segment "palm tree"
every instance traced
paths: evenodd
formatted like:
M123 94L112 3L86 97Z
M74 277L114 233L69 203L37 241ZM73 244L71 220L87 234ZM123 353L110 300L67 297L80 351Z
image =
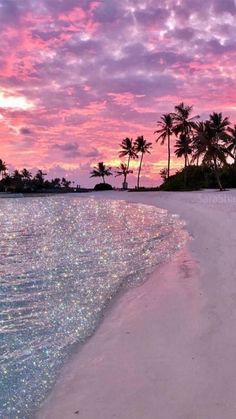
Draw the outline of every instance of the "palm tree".
M184 162L185 160L184 166L185 170L188 164L188 156L192 153L191 140L187 137L182 134L180 134L180 135L176 142L175 149L175 153L178 158L185 156L184 157Z
M11 176L7 174L6 174L2 180L2 181L4 188L5 192L9 191L8 190L12 185L12 180L13 180Z
M116 173L116 177L119 176L123 175L124 177L123 185L123 189L127 189L127 175L131 173L133 173L133 171L128 169L128 165L123 163L122 162L118 168L117 167Z
M130 160L138 158L138 156L136 152L135 147L133 143L133 139L126 137L127 138L123 139L121 144L120 145L122 149L119 153L119 157L123 157L127 156L128 157L127 166L127 170L129 170Z
M12 185L14 190L16 190L21 189L23 185L22 180L22 175L19 170L14 170L12 177Z
M19 170L14 170L13 174L13 178L18 181L21 181L22 179L22 175Z
M170 138L173 133L173 114L169 113L170 114L163 114L161 117L160 121L157 122L158 128L154 133L155 134L159 134L156 140L157 143L160 139L163 146L167 138L168 157L167 178L169 178L170 174Z
M175 113L172 114L173 120L173 131L176 135L177 137L181 135L183 141L183 137L185 137L186 144L190 145L196 124L195 119L200 117L197 115L190 117L190 116L192 112L193 106L191 106L185 105L183 102L176 106L175 107Z
M6 173L7 167L5 162L1 159L0 160L0 172L1 178L2 180L3 175Z
M32 178L32 174L25 168L21 171L22 178L25 180L30 180Z
M163 183L164 181L165 183L168 178L168 169L166 168L162 168L159 173L161 177L163 179Z
M229 118L227 117L223 118L222 113L219 113L213 112L210 116L209 122L215 133L215 136L218 141L227 141L228 138L228 134L226 130L227 130L230 124Z
M175 106L175 111L172 115L174 123L173 132L177 135L178 139L176 143L176 149L175 154L179 157L184 156L185 160L184 181L184 185L186 188L187 180L187 172L186 168L189 162L188 159L188 155L192 153L191 143L194 131L196 124L195 119L200 117L198 115L191 117L192 109L193 111L193 106L185 105L182 101L179 105Z
M227 150L223 144L219 141L219 137L216 135L216 131L212 124L212 120L208 120L208 121L200 123L196 125L196 135L198 143L198 147L195 151L193 156L193 160L199 158L199 156L203 156L202 160L203 164L212 165L214 169L216 180L220 190L222 191L223 189L220 179L219 172L219 165L223 163L223 164L227 164L226 158L227 154Z
M138 136L134 143L136 154L141 153L141 155L138 173L137 185L137 189L139 189L140 179L141 168L142 166L144 154L149 153L150 155L150 148L152 147L152 143L146 141L143 136Z
M191 138L191 134L192 134L195 127L196 122L194 120L200 116L196 115L190 118L193 108L193 106L191 106L185 105L183 102L176 106L175 107L175 111L172 115L174 124L173 131L177 136L181 134L189 138Z
M63 177L62 176L61 183L62 187L63 187L67 189L70 187L71 183L71 181L67 180ZM72 183L74 183L73 181Z
M104 184L105 182L105 176L110 176L112 175L111 171L111 167L106 167L104 163L103 162L99 162L93 169L90 173L90 177L102 177L103 181Z
M44 178L46 175L46 173L42 173L44 172L42 170L38 170L38 171L35 176L34 179L40 188L41 187L42 187L44 183Z
M235 127L228 127L229 136L227 142L227 150L229 154L234 160L234 166L236 166L236 125L233 126Z
M51 180L51 183L52 187L57 189L60 188L61 179L59 178L55 178Z

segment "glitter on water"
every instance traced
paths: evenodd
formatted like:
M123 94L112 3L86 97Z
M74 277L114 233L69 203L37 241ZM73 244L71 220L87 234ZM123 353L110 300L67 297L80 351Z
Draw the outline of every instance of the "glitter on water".
M102 315L103 309L122 286L139 285L145 276L152 271L157 264L171 256L185 241L185 235L182 224L176 217L168 215L165 210L139 204L129 204L123 201L96 200L91 198L80 198L73 196L0 200L0 206L0 339L0 372L1 376L0 393L0 417L5 419L30 418L48 393L63 363L70 353L73 344L82 342L93 333Z

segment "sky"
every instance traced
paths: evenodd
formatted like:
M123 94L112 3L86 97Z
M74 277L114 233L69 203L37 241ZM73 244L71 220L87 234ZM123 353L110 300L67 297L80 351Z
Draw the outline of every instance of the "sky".
M181 102L194 106L194 114L199 114L203 119L208 117L209 113L222 111L224 116L230 116L232 123L236 123L236 5L234 0L96 0L0 0L0 157L7 163L10 170L27 168L34 172L38 167L47 172L48 177L65 176L83 186L92 186L95 180L88 177L91 169L99 160L114 167L119 165L118 153L122 139L128 136L135 139L140 134L153 143L152 154L145 157L141 184L153 186L159 182L161 168L166 167L166 147L155 143L156 122L162 114L173 111L175 105ZM173 146L171 164L173 172L182 166L182 159L175 159ZM131 183L135 182L137 162L133 166L134 174L131 178ZM113 178L112 183L122 182L120 178Z

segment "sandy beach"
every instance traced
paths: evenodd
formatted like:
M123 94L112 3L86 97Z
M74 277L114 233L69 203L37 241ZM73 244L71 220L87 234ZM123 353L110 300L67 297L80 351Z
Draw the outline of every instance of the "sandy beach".
M169 262L161 265L142 286L130 289L114 303L96 332L64 368L53 390L40 411L37 417L41 419L68 419L78 417L82 419L213 419L236 419L236 334L235 330L236 316L236 275L235 271L236 219L236 191L219 192L215 191L181 193L153 192L139 193L117 192L99 193L92 195L99 199L124 199L131 202L139 202L164 208L173 214L178 214L185 222L190 238L186 246Z

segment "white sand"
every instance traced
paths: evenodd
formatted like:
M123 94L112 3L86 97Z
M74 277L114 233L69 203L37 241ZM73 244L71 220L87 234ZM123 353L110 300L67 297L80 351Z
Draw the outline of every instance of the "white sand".
M95 334L72 359L65 368L54 389L39 414L39 419L67 419L79 417L79 419L236 419L236 264L235 259L236 237L236 191L222 192L206 191L189 193L165 193L161 192L139 193L117 193L96 194L96 198L101 197L147 203L168 209L171 213L178 213L187 223L187 228L193 238L186 249L182 250L174 260L161 266L144 285L129 291L116 302Z

